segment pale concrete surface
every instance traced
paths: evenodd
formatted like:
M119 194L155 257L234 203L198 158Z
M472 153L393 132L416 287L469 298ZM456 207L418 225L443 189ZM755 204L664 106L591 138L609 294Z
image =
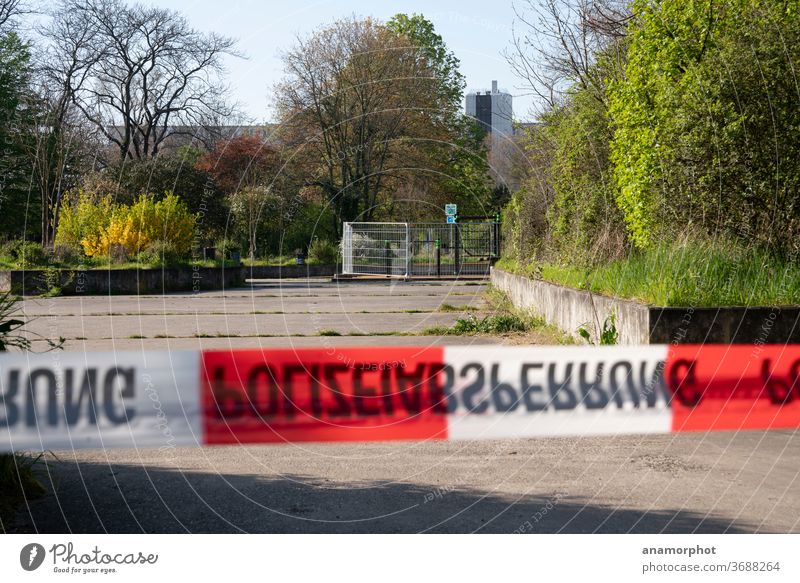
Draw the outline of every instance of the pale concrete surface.
M17 532L179 532L357 532L380 533L409 532L610 532L614 533L709 532L800 532L800 438L795 431L775 431L612 438L565 438L470 442L430 442L378 444L307 444L148 451L100 451L60 452L51 467L55 495L36 501L19 513Z
M404 335L418 335L429 327L450 326L464 313L487 309L484 299L485 282L417 282L381 281L334 283L322 280L255 281L250 287L219 291L163 295L30 298L21 303L22 311L31 319L27 329L33 339L65 337L68 350L124 349L161 348L245 347L318 345L320 332L333 331L343 336L338 342L347 345L364 344L363 336L396 335L376 341L384 345L435 342L435 337L423 336L415 340ZM442 306L459 308L464 312L441 311ZM309 341L300 338L317 338Z

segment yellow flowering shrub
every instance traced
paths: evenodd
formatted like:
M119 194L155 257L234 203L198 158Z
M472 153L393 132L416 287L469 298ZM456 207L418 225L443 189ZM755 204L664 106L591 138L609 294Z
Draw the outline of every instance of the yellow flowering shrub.
M82 193L73 200L69 200L63 207L56 240L57 244L80 244L88 257L106 257L113 246L121 246L129 256L135 255L154 243L168 243L178 254L186 256L191 250L196 222L196 217L178 196L168 193L163 199L156 201L152 195L141 195L132 206L112 204L110 196L105 197L98 202Z
M55 246L64 246L76 248L80 246L85 246L82 241L87 240L92 248L98 244L102 230L108 226L114 206L110 195L103 197L98 197L84 191L80 191L76 193L67 193L60 208L58 224L55 239Z

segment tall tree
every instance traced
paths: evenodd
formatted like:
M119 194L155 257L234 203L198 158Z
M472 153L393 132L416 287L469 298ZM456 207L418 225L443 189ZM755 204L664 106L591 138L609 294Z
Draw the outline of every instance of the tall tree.
M96 133L74 104L77 94L85 84L90 68L99 57L95 50L96 32L86 20L85 14L60 7L50 14L52 18L38 29L39 37L49 41L37 52L32 92L28 100L28 107L35 119L30 128L31 138L28 142L28 153L32 166L32 183L40 198L42 245L51 246L55 239L63 195L77 185L81 175L91 169L92 160L100 146L94 138Z
M387 22L387 27L412 45L423 69L431 72L434 79L432 88L437 94L436 104L438 110L426 112L424 131L418 133L426 140L411 144L404 154L404 158L416 161L424 177L425 184L420 193L427 207L421 217L430 218L431 206L440 208L445 203L457 203L464 214L488 214L493 207L489 198L491 184L485 133L473 119L463 113L463 98L466 82L461 72L459 59L450 51L430 20L419 14L407 15L399 12ZM414 189L410 189L406 197L414 200ZM413 179L418 186L421 180L419 175Z
M23 236L38 232L37 224L28 225L28 216L37 216L30 212L37 207L37 198L30 198L30 168L26 154L26 142L29 138L28 131L31 125L30 113L25 106L26 97L30 90L31 60L28 46L15 31L0 34L0 107L0 234L7 236Z
M235 54L235 40L214 33L204 34L192 28L184 16L174 11L137 4L129 5L119 0L63 0L50 36L55 51L61 52L59 62L68 63L74 58L73 49L88 42L85 66L75 80L80 82L73 87L72 101L105 138L116 145L120 159L143 159L156 157L169 136L179 133L192 135L204 126L215 125L235 111L226 100L226 87L222 81L224 56Z
M339 21L316 32L283 55L286 77L276 90L277 104L284 141L295 147L295 156L307 159L305 182L321 189L333 209L338 233L340 222L360 217L368 221L374 217L382 187L404 169L404 161L393 155L403 140L413 138L409 128L424 128L427 112L438 111L436 81L427 65L416 56L418 48L373 19L360 20L353 18Z

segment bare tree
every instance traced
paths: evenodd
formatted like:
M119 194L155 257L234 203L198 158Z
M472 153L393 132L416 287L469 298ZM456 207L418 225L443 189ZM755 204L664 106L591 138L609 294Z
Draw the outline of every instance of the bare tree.
M21 0L0 0L0 31L1 31L13 22L16 17L30 11L26 3Z
M92 129L74 103L77 94L86 83L92 67L98 58L95 48L96 32L85 19L85 14L62 7L51 14L52 20L37 29L39 37L50 40L38 53L33 84L35 90L30 98L30 110L34 113L35 121L30 129L31 138L28 142L29 156L32 163L32 179L40 194L42 214L42 245L52 246L57 229L63 194L77 184L79 175L90 167L92 159L98 150L95 138L96 130Z
M190 27L185 17L174 11L140 5L128 5L120 0L64 0L49 35L62 78L75 83L69 89L71 101L107 140L116 145L121 159L143 159L155 157L169 136L176 133L191 134L206 125L233 113L235 108L226 102L226 88L222 82L224 71L223 56L235 54L235 40L216 34L203 34ZM78 60L77 68L70 72L70 66Z
M603 100L605 95L603 74L594 67L596 55L608 49L614 51L618 63L622 63L624 52L622 44L630 14L626 0L524 0L514 5L515 18L512 47L504 54L513 71L525 83L525 88L541 99L548 108L554 106L567 90L575 84L591 91L598 99Z

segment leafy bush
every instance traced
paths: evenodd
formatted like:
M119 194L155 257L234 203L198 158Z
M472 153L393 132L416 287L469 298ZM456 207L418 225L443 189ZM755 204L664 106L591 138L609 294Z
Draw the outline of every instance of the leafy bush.
M66 194L60 210L58 225L54 243L55 247L70 246L77 248L82 247L87 237L99 237L100 233L108 226L111 214L115 206L110 195L101 197L85 191L80 191L75 194L70 193Z
M316 237L309 247L308 254L308 261L312 264L329 265L338 263L339 253L339 246L331 241L318 239Z
M800 21L797 2L762 2L754 0L725 0L713 3L678 0L636 0L630 29L626 76L610 85L610 114L614 133L612 147L619 201L632 241L642 250L669 238L691 223L710 236L722 235L790 254L800 254L800 120L795 74L800 57Z
M62 244L54 246L52 255L54 260L58 263L68 265L77 263L83 254L80 248L71 244Z
M39 267L48 265L49 261L48 255L40 243L32 242L23 242L18 248L16 254L16 263L21 268L26 268Z
M185 258L185 254L179 253L172 242L164 241L154 241L147 246L147 248L141 251L134 256L137 263L144 265L155 266L170 266L180 264L181 260Z
M223 259L227 259L230 257L230 253L235 252L241 253L242 246L238 242L233 239L226 238L215 241L215 247L220 254Z
M154 196L142 195L130 206L112 203L108 196L98 200L82 192L77 198L68 202L62 210L56 241L56 245L69 245L80 244L88 257L111 256L120 253L135 256L147 250L149 246L156 244L155 255L161 255L162 259L174 255L181 259L189 254L193 241L197 215L190 213L185 203L178 197L170 193L157 201Z
M12 239L5 242L0 246L0 256L7 257L13 261L17 261L16 260L20 246L24 243L24 240L18 239Z
M6 257L8 261L18 268L27 269L37 267L47 266L50 262L49 256L40 243L21 240L11 240L3 244L0 248L0 257Z

